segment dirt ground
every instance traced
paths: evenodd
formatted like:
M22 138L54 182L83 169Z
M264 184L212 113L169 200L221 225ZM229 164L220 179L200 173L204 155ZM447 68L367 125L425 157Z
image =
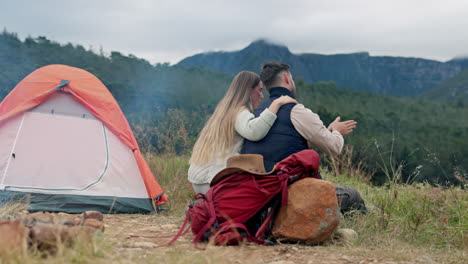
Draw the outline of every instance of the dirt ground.
M416 254L408 256L390 250L374 249L365 249L341 245L311 246L296 244L284 244L272 246L261 246L253 244L247 244L239 246L210 246L203 243L199 245L206 248L202 250L195 248L192 242L193 236L190 232L170 246L157 248L158 245L162 245L168 242L171 238L133 238L128 235L163 236L176 234L183 221L183 217L160 216L150 215L106 215L104 220L106 229L104 233L106 238L117 245L114 257L118 257L119 262L138 263L145 261L163 261L160 263L269 263L273 264L314 263L399 263L438 263L429 256Z

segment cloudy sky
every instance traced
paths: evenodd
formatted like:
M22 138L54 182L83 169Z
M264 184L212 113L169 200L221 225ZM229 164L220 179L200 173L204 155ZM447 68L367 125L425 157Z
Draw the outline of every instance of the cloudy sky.
M101 47L105 52L116 51L144 58L153 63L162 62L176 63L187 56L206 51L230 51L242 49L255 39L264 38L286 45L294 53L318 53L327 54L366 51L373 55L420 57L445 61L461 55L468 55L468 1L464 0L327 0L230 0L226 1L216 0L73 0L0 0L0 26L18 34L21 38L43 36L64 44L70 42L98 51Z

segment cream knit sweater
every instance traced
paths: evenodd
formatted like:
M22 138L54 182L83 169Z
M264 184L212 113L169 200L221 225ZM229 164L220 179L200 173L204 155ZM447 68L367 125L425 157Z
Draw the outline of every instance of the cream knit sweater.
M222 158L220 154L216 155L216 159L204 165L191 164L188 171L188 179L191 183L198 184L209 184L216 174L223 169L226 168L226 162L228 158L239 154L245 138L252 141L259 141L265 137L276 120L276 115L267 109L266 109L256 118L250 111L246 110L240 111L236 118L235 129L236 133L235 138L235 142L233 150L230 154L223 158Z

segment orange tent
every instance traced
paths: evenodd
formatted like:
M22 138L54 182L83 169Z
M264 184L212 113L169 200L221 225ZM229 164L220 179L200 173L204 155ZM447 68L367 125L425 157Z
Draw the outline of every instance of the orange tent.
M130 150L138 167L140 176L146 188L147 196L155 206L167 202L167 197L155 179L150 169L144 159L129 125L117 102L102 82L92 74L84 70L64 65L50 65L38 69L27 76L8 94L0 105L0 134L7 129L10 123L11 135L16 131L17 135L6 141L10 142L3 154L7 160L5 165L0 162L0 174L0 191L27 192L31 193L54 194L54 190L61 190L65 188L49 188L29 186L21 186L17 184L9 184L15 182L12 178L23 177L28 175L20 176L12 175L14 163L18 161L20 154L15 152L17 146L23 142L34 140L34 134L26 137L23 126L27 124L31 125L38 120L43 120L35 129L42 129L43 126L54 127L50 132L44 131L46 137L51 133L58 133L56 126L66 129L71 126L66 122L72 122L73 126L77 124L77 128L66 133L75 133L77 129L88 126L88 122L78 120L82 114L83 120L89 118L102 123L106 137L110 135L117 137L128 149L120 151L126 153ZM51 138L49 144L53 145L55 140L68 143L73 140L62 139L59 134ZM103 156L108 156L107 163L117 166L118 162L110 159L113 154L108 150ZM49 101L47 113L39 107ZM74 157L77 166L81 166L79 157ZM72 195L81 195L76 187ZM80 104L87 109L70 110L70 108L79 109ZM85 156L91 155L89 151L84 148ZM67 172L67 168L62 168L60 173ZM76 121L68 121L69 117L74 117ZM57 151L61 146L51 146ZM30 159L34 160L43 156L39 155ZM48 147L40 149L43 154ZM21 153L27 154L32 151L26 150ZM31 170L42 168L41 164ZM83 143L77 143L76 148L80 147ZM82 127L75 122L83 122ZM106 144L112 140L105 138ZM21 126L22 131L14 129ZM123 172L117 172L119 178ZM113 196L110 192L104 196ZM117 154L123 157L128 154ZM11 123L19 123L19 125L11 125ZM75 138L81 137L79 132ZM121 181L125 185L127 179ZM96 127L94 123L89 127ZM37 140L43 141L46 139L42 138ZM76 166L68 170L75 170ZM112 133L106 133L107 129ZM0 158L2 154L0 150Z

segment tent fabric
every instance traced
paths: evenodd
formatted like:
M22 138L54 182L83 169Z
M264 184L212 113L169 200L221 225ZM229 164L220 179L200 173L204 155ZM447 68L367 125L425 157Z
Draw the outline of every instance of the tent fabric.
M29 193L10 191L0 191L0 201L4 204L15 203L19 201L30 205L28 209L31 212L45 211L50 212L63 212L73 214L81 213L85 211L98 211L104 213L136 214L137 213L142 214L154 212L154 209L150 199L132 198L125 198L109 196L90 196L63 194Z
M150 169L144 159L141 153L136 140L126 119L118 104L111 94L101 81L93 75L85 70L63 65L50 65L38 69L30 74L25 78L8 94L0 105L0 130L1 125L30 110L38 111L43 110L40 105L52 98L59 92L63 92L73 96L82 105L96 118L101 121L108 130L133 152L133 156L135 160L142 178L148 196L158 205L162 204L167 202L167 197L155 179Z
M87 195L106 195L120 197L149 198L135 158L132 151L111 132L69 93L57 92L49 97L47 101L28 111L11 118L0 126L0 183L4 185L5 190L13 190L35 192L48 192Z

